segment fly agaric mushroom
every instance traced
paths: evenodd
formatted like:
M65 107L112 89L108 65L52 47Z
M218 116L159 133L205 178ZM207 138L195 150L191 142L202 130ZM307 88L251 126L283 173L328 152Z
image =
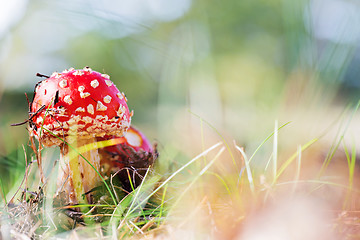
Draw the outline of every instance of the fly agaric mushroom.
M38 83L35 87L33 100L30 106L30 135L34 136L38 139L39 143L46 147L55 146L60 146L61 153L60 160L60 168L58 180L58 193L64 190L68 198L69 203L86 203L86 199L82 199L82 195L86 193L98 185L101 180L96 171L100 171L100 158L97 149L89 149L89 147L80 154L70 154L72 147L68 146L74 146L78 149L83 146L96 142L96 137L108 135L121 137L126 132L130 125L132 113L130 113L126 102L126 98L113 83L108 75L97 72L86 67L80 71L71 68L60 73L55 72L48 78ZM88 201L92 200L88 194ZM83 158L87 159L88 163Z
M108 176L112 173L116 173L123 185L124 189L131 191L131 185L135 187L140 184L147 170L154 162L158 158L158 153L156 149L156 144L153 148L149 141L144 134L137 129L131 126L125 134L120 144L114 145L99 149L99 153L101 157L101 170L104 176ZM106 137L98 138L98 140L107 140L115 137L104 136ZM130 179L128 178L130 173Z

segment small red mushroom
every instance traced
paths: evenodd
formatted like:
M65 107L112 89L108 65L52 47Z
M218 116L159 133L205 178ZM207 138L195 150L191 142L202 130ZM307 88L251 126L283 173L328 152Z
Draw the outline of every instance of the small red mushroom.
M60 146L61 151L60 162L60 172L58 180L59 191L65 191L69 197L69 203L78 203L87 202L81 196L95 187L99 184L100 179L94 168L100 172L100 159L97 148L82 153L83 157L87 159L93 166L92 168L81 156L71 157L69 153L70 148L65 142L78 148L96 142L96 137L109 136L114 136L121 137L126 132L130 125L132 112L130 114L126 101L126 97L118 89L110 79L108 75L97 72L85 67L84 69L76 70L72 68L61 73L55 72L48 78L36 85L33 100L30 106L30 134L36 137L42 145L46 147L55 146ZM87 201L91 201L90 195Z
M116 173L120 180L125 190L131 191L131 184L134 188L141 183L142 178L145 174L148 168L153 165L158 156L158 153L155 145L154 148L144 134L137 129L131 126L122 138L122 143L115 145L99 149L99 153L101 157L101 170L104 175L109 176L113 173ZM106 136L102 138L98 138L98 140L107 140L115 137ZM129 180L129 173L131 178Z

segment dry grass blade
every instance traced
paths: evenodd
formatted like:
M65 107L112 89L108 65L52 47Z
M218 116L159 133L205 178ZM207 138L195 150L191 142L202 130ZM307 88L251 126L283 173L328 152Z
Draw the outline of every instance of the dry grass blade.
M250 166L249 161L244 151L241 147L237 146L236 143L234 143L237 150L240 152L244 159L245 165L246 170L249 184L250 185L250 189L253 195L255 195L255 187L251 170Z
M274 133L273 150L272 157L273 155L273 180L275 181L277 175L277 171L278 153L278 121L275 121Z

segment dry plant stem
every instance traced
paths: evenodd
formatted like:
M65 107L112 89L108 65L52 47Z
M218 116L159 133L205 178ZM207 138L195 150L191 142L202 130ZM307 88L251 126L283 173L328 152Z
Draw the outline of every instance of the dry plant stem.
M45 179L42 167L42 157L41 152L43 148L44 147L40 144L39 143L38 155L38 159L37 157L38 162L38 166L40 174L40 178L42 183L45 183Z
M40 175L40 179L43 184L45 182L45 178L43 173L41 155L42 147L43 149L41 142L39 142L39 147L37 150L36 145L34 141L34 139L31 135L30 140L30 145L32 149L36 155L36 158L39 170Z
M100 158L97 149L84 152L81 152L81 155L72 153L73 150L66 145L61 147L60 170L58 181L58 187L59 191L64 190L67 195L71 204L86 204L91 202L91 197L89 193L85 199L83 196L84 194L92 189L101 181L98 175L91 165L93 165L96 170L100 171ZM94 143L97 140L94 138L88 138L84 139L80 138L77 138L74 145L76 145L78 150L82 147L88 144ZM83 157L89 161L89 163L83 159Z
M28 174L28 161L26 151L24 145L22 145L25 157L26 168L25 171L24 187L25 191L27 190ZM26 201L26 194L24 194L23 201Z

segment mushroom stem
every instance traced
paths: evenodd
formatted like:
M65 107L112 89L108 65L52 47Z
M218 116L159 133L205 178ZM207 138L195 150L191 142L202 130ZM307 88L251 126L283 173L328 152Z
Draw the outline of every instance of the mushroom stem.
M58 189L65 192L68 199L69 203L74 204L84 204L91 203L91 195L88 193L85 199L84 195L95 187L96 187L100 180L100 178L95 170L100 171L100 159L97 148L91 150L87 149L84 151L79 151L85 149L81 147L96 142L96 138L92 137L90 138L76 138L77 153L73 153L73 150L66 145L61 148L60 167L60 171L58 179ZM80 153L81 155L77 154Z
M80 155L79 158L80 168L82 171L82 180L85 193L88 192L98 185L100 181L100 178L98 174L95 170L96 169L99 173L100 171L100 157L98 151L98 149L93 149L91 150L87 149L86 152L82 153L83 159ZM78 139L78 147L85 146L89 144L94 143L95 143L97 138L93 137L90 139ZM86 162L84 158L88 160Z

